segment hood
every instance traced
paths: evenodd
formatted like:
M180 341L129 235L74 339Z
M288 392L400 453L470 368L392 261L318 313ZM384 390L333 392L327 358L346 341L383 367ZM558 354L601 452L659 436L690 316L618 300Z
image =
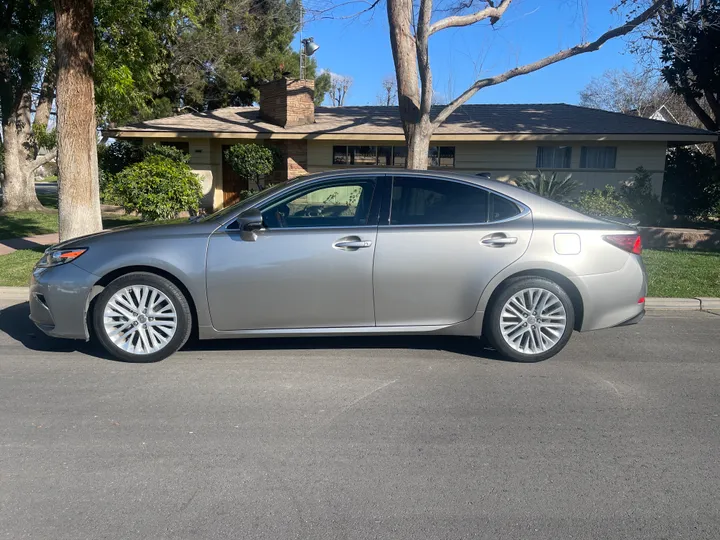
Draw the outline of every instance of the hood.
M122 237L124 240L137 238L138 242L144 239L187 234L205 233L210 234L218 227L218 223L204 222L192 222L184 218L174 220L164 221L160 223L154 222L146 222L112 228L95 233L78 237L50 246L47 250L56 249L87 247L93 244L110 238L114 239Z

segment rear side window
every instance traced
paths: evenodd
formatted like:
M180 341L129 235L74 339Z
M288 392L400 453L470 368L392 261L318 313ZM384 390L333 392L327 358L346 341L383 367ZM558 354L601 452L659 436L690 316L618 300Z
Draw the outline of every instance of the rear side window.
M456 182L430 178L403 177L394 178L390 219L391 225L421 225L487 223L488 211L489 193L483 189Z
M493 222L505 220L509 219L518 215L521 213L521 209L512 201L506 198L493 193L490 198L489 221Z

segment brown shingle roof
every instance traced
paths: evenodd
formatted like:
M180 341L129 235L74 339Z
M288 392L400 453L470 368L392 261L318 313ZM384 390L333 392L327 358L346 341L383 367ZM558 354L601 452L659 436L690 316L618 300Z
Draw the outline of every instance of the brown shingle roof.
M532 134L563 135L667 135L669 140L674 136L696 136L700 137L717 136L711 132L696 128L617 113L564 104L474 104L461 106L435 131L435 135ZM397 107L371 106L353 106L349 107L317 107L314 124L285 128L259 120L257 107L229 107L205 113L194 113L148 121L113 130L108 133L135 132L194 132L251 134L326 135L403 135Z

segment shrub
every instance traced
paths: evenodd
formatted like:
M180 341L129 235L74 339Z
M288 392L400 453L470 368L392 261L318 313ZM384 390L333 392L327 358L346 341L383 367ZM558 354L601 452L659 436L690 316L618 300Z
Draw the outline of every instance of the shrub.
M720 180L714 158L700 152L680 147L669 150L667 157L662 196L663 203L669 207L673 213L693 217L703 217L712 213L715 205L720 203Z
M599 217L610 217L629 218L633 217L633 212L629 205L622 200L614 188L610 185L606 185L603 190L595 189L588 191L581 191L579 198L573 205L575 209L588 215Z
M533 175L523 172L515 181L517 186L528 191L555 201L563 201L568 200L573 192L579 187L579 183L571 179L573 174L569 174L564 178L559 180L557 171L549 175L544 172L538 171L538 175Z
M225 151L225 158L233 170L242 178L248 180L248 186L253 181L259 188L259 179L263 176L272 173L275 168L279 165L280 157L279 152L274 148L259 145L252 143L246 144L238 144L231 147Z
M152 155L140 162L133 164L118 173L106 177L101 187L104 201L120 205L128 212L137 212L146 220L170 219L176 217L181 212L187 210L192 212L198 210L202 193L200 178L193 173L187 164L178 162L162 156Z
M179 149L173 146L160 144L153 144L143 148L144 157L155 156L164 157L180 163L189 163L190 159L190 155Z
M106 175L110 175L118 173L130 165L140 162L144 158L143 148L138 142L134 142L123 140L117 140L109 145L98 145L98 159L100 172Z
M652 192L652 178L650 173L642 167L638 167L634 175L623 183L620 188L620 197L632 208L634 216L644 225L656 225L663 220L665 214L664 209L658 198Z

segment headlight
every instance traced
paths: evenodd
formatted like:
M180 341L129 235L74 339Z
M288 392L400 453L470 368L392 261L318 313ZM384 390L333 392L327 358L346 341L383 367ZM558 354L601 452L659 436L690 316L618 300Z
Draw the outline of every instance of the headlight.
M74 249L70 249L50 250L46 252L37 264L36 267L41 268L46 268L53 267L68 263L76 259L86 252L88 248L76 248Z

